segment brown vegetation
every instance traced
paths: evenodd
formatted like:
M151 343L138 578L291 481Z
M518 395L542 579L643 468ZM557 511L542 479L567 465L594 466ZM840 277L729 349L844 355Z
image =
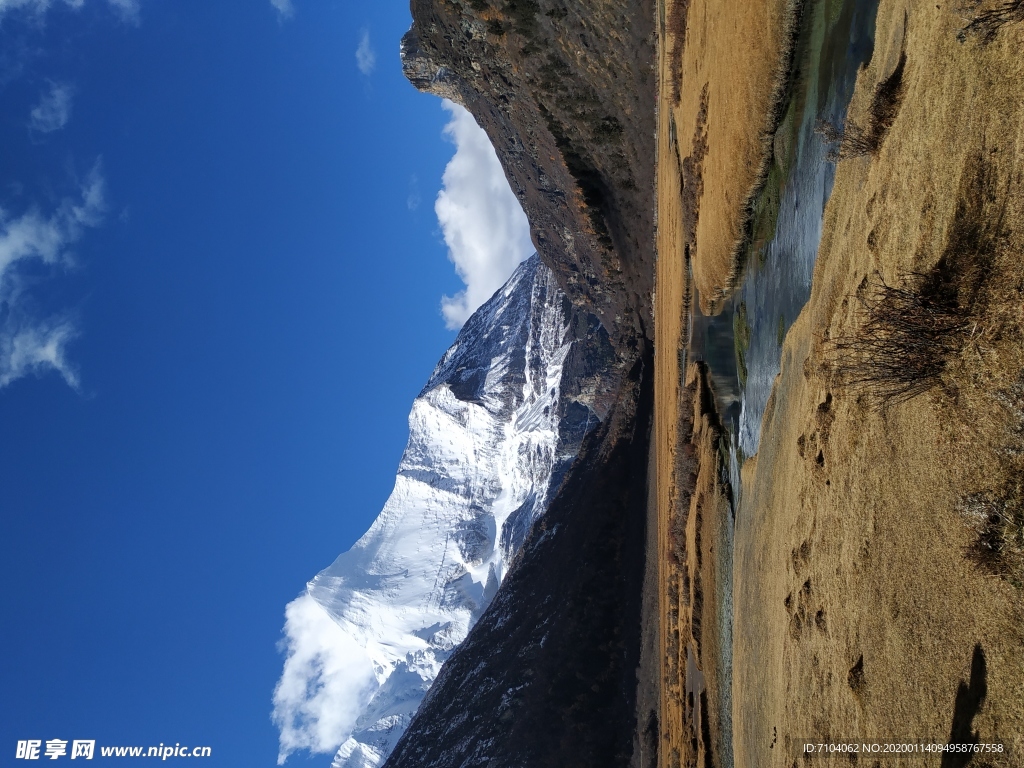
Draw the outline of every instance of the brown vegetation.
M738 254L746 236L755 193L765 180L772 157L772 135L782 115L779 109L787 88L797 4L789 0L759 0L742 3L721 3L714 0L668 0L664 27L661 31L660 108L665 114L662 144L671 132L677 142L679 184L687 187L682 161L701 156L702 183L691 209L701 212L693 224L690 253L695 288L706 311L715 311L731 287L738 270ZM659 204L659 217L667 210Z
M927 289L929 275L911 274L906 277L902 285L890 286L881 278L867 287L871 294L866 298L858 297L864 317L862 324L847 335L829 341L836 359L834 369L844 384L869 391L880 405L904 401L940 385L948 362L961 351L968 337L968 322L955 303L944 301Z
M973 0L965 10L965 14L969 19L968 23L960 30L957 36L962 43L969 38L976 38L983 44L991 43L996 37L1000 30L1007 25L1024 21L1024 0L1008 0L998 4L984 3L984 0Z
M1024 589L1024 482L1018 476L997 490L971 494L962 498L956 509L969 528L977 537L966 546L965 557L984 572L1007 579L1019 589Z
M827 122L820 122L815 129L823 136L825 142L837 145L828 153L828 159L833 162L877 153L886 135L896 119L904 93L904 74L907 58L905 52L901 52L899 62L891 75L876 86L869 110L869 122L865 129L849 118L842 128Z
M671 49L669 64L669 74L673 105L678 105L681 98L683 53L685 49L687 18L691 0L677 0L671 4L667 21L667 28Z
M743 468L744 485L736 535L734 651L736 763L790 767L794 741L809 735L875 738L912 734L939 739L995 741L1005 744L1004 765L1020 765L1024 749L1024 613L1020 574L1022 534L1020 477L1024 477L1024 266L1024 62L1006 33L985 46L960 46L948 7L881 0L873 59L860 75L849 111L872 145L862 162L840 163L828 205L810 300L785 338L782 367L763 425L760 453ZM903 89L885 87L904 59Z
M881 276L863 280L855 297L861 307L862 321L857 327L830 341L837 375L845 384L871 391L881 404L906 400L942 384L947 367L961 356L966 346L991 324L987 309L1005 297L993 295L997 261L1003 272L1014 272L1014 264L999 258L1006 248L1005 215L1007 201L999 196L990 162L983 154L975 157L964 176L944 250L929 272L904 274L899 284L889 286Z

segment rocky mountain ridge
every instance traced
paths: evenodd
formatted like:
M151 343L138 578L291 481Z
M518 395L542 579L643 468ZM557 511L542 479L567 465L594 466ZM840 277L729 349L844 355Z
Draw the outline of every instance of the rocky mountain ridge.
M655 6L653 0L598 0L585 4L564 0L412 0L413 25L402 41L403 71L416 88L463 104L488 135L529 220L535 246L574 305L596 316L608 331L615 357L600 363L612 380L607 418L588 437L544 515L535 520L507 578L464 642L451 654L385 766L389 768L461 768L471 766L639 766L646 756L636 754L638 675L643 643L641 620L648 526L647 469L653 402L653 310L655 203Z
M646 526L645 510L648 446L653 400L651 356L644 354L622 381L617 401L600 427L587 436L576 462L545 513L534 524L507 579L466 640L450 656L384 768L466 768L470 766L550 768L569 766L627 766L632 758L636 716L637 667L640 661L641 604Z
M456 101L467 108L490 137L512 187L527 214L536 248L572 301L599 316L623 357L634 360L642 337L653 337L651 306L653 282L655 84L654 63L654 4L648 0L602 0L584 5L563 0L412 0L413 26L401 41L404 73L417 88Z

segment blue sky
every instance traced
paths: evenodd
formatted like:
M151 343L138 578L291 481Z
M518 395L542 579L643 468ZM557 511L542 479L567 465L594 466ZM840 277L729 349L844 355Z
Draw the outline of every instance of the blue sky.
M95 739L98 745L203 744L213 748L209 766L273 766L279 749L269 710L283 658L278 648L286 606L312 577L364 532L387 498L405 440L408 407L468 312L487 297L529 248L508 191L473 163L485 149L461 117L410 86L401 74L397 43L411 21L405 0L356 4L343 0L235 2L98 0L0 0L0 345L0 565L3 620L0 650L0 764L12 763L17 739ZM329 765L330 756L298 754L288 764ZM483 199L486 211L463 204ZM463 162L451 164L456 142Z

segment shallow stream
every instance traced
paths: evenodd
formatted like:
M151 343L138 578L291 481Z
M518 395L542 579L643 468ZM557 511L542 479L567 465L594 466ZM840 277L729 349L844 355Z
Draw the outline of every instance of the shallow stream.
M871 60L877 0L819 0L808 7L798 43L795 75L787 110L775 136L775 159L757 207L752 240L738 287L717 316L702 316L699 301L693 301L689 358L708 362L722 418L730 433L731 450L735 465L757 452L765 407L780 367L783 338L809 298L813 270L822 234L824 210L833 186L835 166L828 158L829 147L815 128L823 122L841 127L860 67ZM734 496L743 490L734 483Z
M782 346L786 333L810 297L812 275L822 234L824 210L833 186L835 167L828 157L830 147L815 129L824 122L842 126L859 70L872 56L877 0L809 0L797 45L794 77L784 117L776 133L773 166L757 205L752 239L739 286L717 316L702 316L699 300L693 299L688 359L707 362L722 421L728 431L729 481L735 518L743 490L739 470L744 458L757 453L765 408L780 367ZM730 752L732 741L732 640L733 608L732 589L734 522L728 522L717 598L722 642L719 674L724 695L718 703L724 750ZM722 754L721 765L732 765L733 754Z

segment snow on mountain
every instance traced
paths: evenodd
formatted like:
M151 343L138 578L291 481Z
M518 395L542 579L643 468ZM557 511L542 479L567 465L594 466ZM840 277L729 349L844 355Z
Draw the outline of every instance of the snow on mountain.
M576 312L557 286L551 272L535 256L521 264L506 284L469 319L413 404L409 420L410 435L391 495L367 534L308 584L307 594L328 613L353 646L363 650L370 686L361 693L360 716L334 758L333 768L377 768L396 745L441 666L491 601L534 520L543 514L588 431L604 416L601 397L610 349L606 335L594 319Z

